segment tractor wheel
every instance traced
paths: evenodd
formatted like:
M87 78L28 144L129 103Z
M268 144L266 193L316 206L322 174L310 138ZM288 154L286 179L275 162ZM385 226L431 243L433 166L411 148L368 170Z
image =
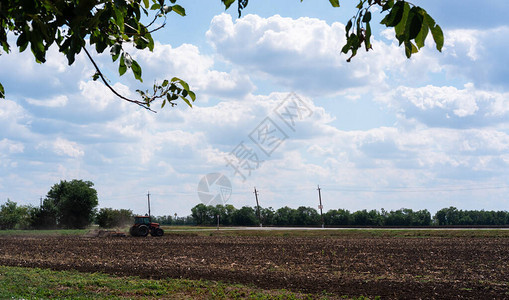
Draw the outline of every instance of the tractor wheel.
M139 225L137 232L138 230L138 236L143 236L143 237L147 236L149 232L149 228L145 225L141 225L140 227Z
M160 228L156 228L155 231L155 236L163 236L164 234L164 233L163 229Z
M131 236L138 236L138 230L136 229L139 229L135 226L134 226L130 227L130 228L129 232Z
M151 236L156 236L156 232L157 228L151 228L150 233Z

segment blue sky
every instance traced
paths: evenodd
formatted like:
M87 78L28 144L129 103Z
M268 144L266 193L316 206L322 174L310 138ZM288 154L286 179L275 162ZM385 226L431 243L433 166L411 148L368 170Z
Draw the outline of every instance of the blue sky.
M29 53L0 55L0 79L8 95L0 103L0 200L36 205L52 185L62 180L81 179L93 181L98 192L100 207L126 208L138 213L146 212L146 193L150 190L153 215L189 215L191 208L200 202L197 191L200 180L208 173L220 173L230 180L233 192L227 202L237 207L254 204L253 187L258 188L261 206L278 207L318 206L317 184L321 186L324 209L427 209L431 211L450 206L466 209L506 210L509 206L509 57L507 53L509 26L505 14L509 9L509 4L503 1L484 1L481 8L478 1L418 1L444 29L445 43L442 53L437 52L430 37L425 48L408 60L390 32L376 25L373 51L360 53L350 64L339 51L344 43L344 24L355 11L346 4L334 10L327 1L252 1L239 20L235 8L225 12L218 1L179 3L186 8L188 17L170 17L166 28L156 35L157 44L153 53L133 50L132 54L143 67L145 86L135 82L129 73L119 79L108 55L95 56L118 90L131 97L135 88L147 88L154 80L179 76L188 82L199 96L192 110L183 104L154 114L115 98L101 83L92 81L93 68L84 55L78 55L75 65L68 67L64 57L52 48L44 65L37 65ZM244 167L242 176L227 162L240 157ZM285 108L298 114L291 124L285 123ZM272 136L262 136L263 129L270 129Z

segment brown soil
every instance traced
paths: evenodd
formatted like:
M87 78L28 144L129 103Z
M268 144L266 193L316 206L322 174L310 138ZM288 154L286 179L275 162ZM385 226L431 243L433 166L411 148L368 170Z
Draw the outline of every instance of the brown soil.
M103 272L118 275L133 275L145 278L182 278L216 280L254 285L263 288L281 288L335 297L345 295L405 299L431 298L450 299L509 299L509 238L327 238L305 237L247 237L166 235L160 238L106 237L34 237L0 236L0 265L49 268L57 270L76 270L86 272Z

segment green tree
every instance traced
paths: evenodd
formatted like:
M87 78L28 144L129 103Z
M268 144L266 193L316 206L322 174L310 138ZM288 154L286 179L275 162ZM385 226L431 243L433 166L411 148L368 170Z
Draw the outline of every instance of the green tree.
M325 224L330 225L350 225L352 222L352 218L351 214L348 210L342 209L337 210L333 209L325 213L324 218L325 220Z
M304 226L315 225L319 225L321 220L319 215L316 209L309 207L300 206L295 210L293 210L293 216L294 224L291 225L295 225Z
M267 207L269 208L260 208L260 215L262 220L262 224L265 226L266 225L274 225L275 212L273 208L271 207Z
M98 204L97 192L93 187L93 183L89 181L77 180L70 181L62 181L59 183L52 186L44 201L48 207L55 206L57 224L62 227L69 228L83 228L89 225L93 220L96 208Z
M428 210L424 209L425 210L420 210L415 212L415 221L416 223L412 225L423 226L430 226L432 221L431 214Z
M295 223L294 216L295 214L293 209L287 206L280 208L276 210L274 217L274 219L275 225L282 226L292 225Z
M133 223L133 213L131 210L123 209L101 208L96 216L96 220L98 225L103 228L108 228L119 227L127 225Z
M22 228L26 227L27 223L29 207L27 206L18 206L18 204L8 199L6 203L2 204L0 207L0 229L2 230L9 229Z
M109 52L113 61L118 63L118 71L121 76L129 69L137 80L142 81L142 68L128 52L129 46L152 51L154 47L152 33L165 27L167 16L177 15L186 16L186 11L181 5L175 4L177 0L72 0L11 0L0 2L0 43L6 54L12 50L8 38L8 33L13 34L16 39L16 47L22 52L29 48L38 63L45 63L47 50L54 44L66 58L70 66L74 63L76 55L83 51L96 70L93 80L100 79L117 96L124 100L149 109L155 100L162 99L161 108L168 104L173 107L180 98L190 106L196 98L186 82L176 77L154 84L152 92L137 90L142 100L126 98L113 89L93 58L87 47L94 47L97 53ZM400 45L404 45L406 56L409 57L423 46L429 32L432 36L440 52L443 45L443 34L441 29L424 9L403 0L359 0L357 7L357 11L346 25L346 43L340 52L350 53L349 61L363 45L367 52L371 48L371 22L373 10L380 10L383 17L380 22L384 26L393 28ZM248 0L237 0L239 17L241 12L248 5ZM221 0L227 10L236 0ZM333 7L339 7L339 0L328 0ZM0 84L0 99L5 97L4 87Z
M228 226L233 224L233 216L236 210L236 209L233 205L229 204L227 205L216 205L215 210L216 215L219 215L220 223L225 226ZM217 223L217 219L215 219L216 224Z
M35 207L31 209L29 213L30 215L30 227L37 229L52 229L57 227L57 209L55 205L50 201L44 200L42 207Z
M192 215L191 215L197 225L212 225L216 224L217 220L216 219L216 215L218 214L218 210L214 206L210 205L208 206L202 203L200 203L191 209Z
M233 221L233 224L239 226L254 226L258 224L259 224L255 209L251 207L247 206L244 206L234 212L232 217Z

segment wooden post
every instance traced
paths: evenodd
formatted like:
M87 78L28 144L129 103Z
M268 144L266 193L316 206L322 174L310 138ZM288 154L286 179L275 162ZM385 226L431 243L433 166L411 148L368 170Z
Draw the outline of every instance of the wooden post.
M318 184L318 190L317 188L319 195L319 206L321 218L322 226L322 228L324 228L324 224L323 211L323 207L321 197L321 189Z
M261 228L262 227L262 223L261 216L260 208L258 198L258 192L255 186L254 191L257 207L257 212L259 220L259 224Z

